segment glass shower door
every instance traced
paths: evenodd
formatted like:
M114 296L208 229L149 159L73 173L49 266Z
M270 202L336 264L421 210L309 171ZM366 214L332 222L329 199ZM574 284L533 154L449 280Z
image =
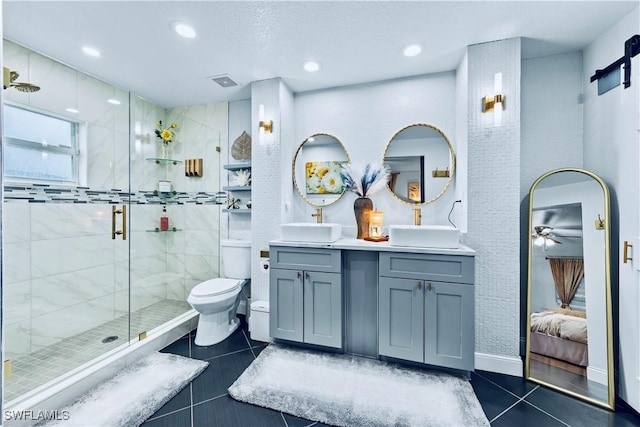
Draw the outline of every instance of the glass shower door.
M6 409L28 397L50 390L52 384L129 343L129 234L127 224L130 200L129 175L130 130L129 93L5 40L3 45L4 65L28 75L43 88L40 92L28 94L9 89L3 92L3 187L3 307L5 376L3 398Z

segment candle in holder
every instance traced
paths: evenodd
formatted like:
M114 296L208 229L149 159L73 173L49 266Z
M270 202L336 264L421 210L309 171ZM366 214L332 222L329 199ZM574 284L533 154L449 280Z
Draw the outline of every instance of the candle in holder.
M369 237L378 239L382 237L383 211L370 211L369 218Z

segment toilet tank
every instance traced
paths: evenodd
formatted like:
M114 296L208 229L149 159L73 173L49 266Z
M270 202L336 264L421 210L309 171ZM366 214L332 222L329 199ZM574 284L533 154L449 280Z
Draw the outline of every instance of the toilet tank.
M235 279L250 279L251 275L251 242L248 240L238 240L230 239L230 240L221 240L221 250L223 270L223 277Z

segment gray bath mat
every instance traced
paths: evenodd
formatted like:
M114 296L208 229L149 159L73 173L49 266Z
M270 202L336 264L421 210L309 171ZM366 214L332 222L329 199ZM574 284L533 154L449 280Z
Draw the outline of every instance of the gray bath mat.
M156 352L127 367L114 377L102 383L78 398L75 402L55 412L59 420L38 425L48 426L117 427L135 427L140 425L181 390L208 366L208 362L188 358L176 355Z
M489 423L467 378L414 368L410 368L366 358L312 351L271 344L266 348L229 389L230 395L237 400L273 409L311 420L339 426L381 426L488 427Z

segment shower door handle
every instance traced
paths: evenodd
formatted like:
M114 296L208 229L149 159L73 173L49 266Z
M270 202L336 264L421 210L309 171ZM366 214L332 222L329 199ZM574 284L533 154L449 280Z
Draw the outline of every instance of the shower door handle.
M117 209L115 205L112 208L112 239L116 239L116 235L122 235L122 240L126 240L126 234L127 230L126 223L126 205L122 205L122 209ZM116 217L118 214L122 214L122 230L116 230Z

